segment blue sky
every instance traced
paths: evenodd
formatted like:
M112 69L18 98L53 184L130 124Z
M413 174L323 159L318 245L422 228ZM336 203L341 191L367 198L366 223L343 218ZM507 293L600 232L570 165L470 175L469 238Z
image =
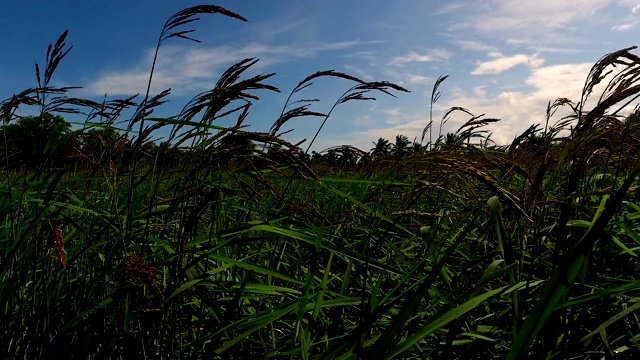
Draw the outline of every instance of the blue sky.
M433 113L436 120L451 106L462 106L474 113L504 119L492 127L493 139L499 143L507 143L532 123L544 121L546 103L562 96L578 101L585 78L592 64L606 53L637 44L640 15L640 1L622 0L539 0L532 2L507 0L465 1L393 1L379 0L357 1L330 0L279 1L219 0L210 4L220 5L247 18L247 23L217 15L204 15L193 27L200 44L172 38L163 44L151 92L172 88L171 100L156 114L166 116L175 115L192 96L213 86L222 72L230 65L246 57L256 57L261 60L249 74L276 73L268 82L280 88L282 93L255 92L261 99L255 103L248 121L253 131L267 131L280 113L289 92L301 79L319 70L335 69L368 80L387 80L405 87L412 92L393 98L381 95L378 101L348 103L337 107L313 148L318 151L333 145L352 144L368 151L378 137L393 139L398 133L416 139L429 120L429 100L434 81L441 75L451 75L441 86L442 95ZM157 37L166 19L182 8L203 3L198 1L82 1L78 0L48 1L6 1L0 13L2 55L0 59L0 100L35 84L34 61L43 65L46 48L66 29L71 30L67 42L74 47L55 75L54 84L83 86L72 95L96 99L121 97L144 92ZM312 109L324 113L350 84L341 79L319 80L299 96L303 98L320 98ZM318 118L300 118L289 123L287 138L294 142L311 137L319 125ZM466 118L454 117L445 125L444 132L455 131Z

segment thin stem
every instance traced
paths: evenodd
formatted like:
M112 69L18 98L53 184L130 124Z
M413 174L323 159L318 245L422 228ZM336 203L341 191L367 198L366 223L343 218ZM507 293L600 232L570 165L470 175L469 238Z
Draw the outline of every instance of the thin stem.
M134 186L135 188L135 174L137 169L140 150L142 146L143 139L142 137L144 129L144 123L145 117L141 116L138 135L134 149L133 159L133 163L130 176L130 183L127 201L127 209L125 229L129 230L131 223L131 214ZM154 56L146 91L145 96L141 104L141 108L142 114L144 114L150 92L150 89L160 47L166 30L164 28L160 36L159 36Z

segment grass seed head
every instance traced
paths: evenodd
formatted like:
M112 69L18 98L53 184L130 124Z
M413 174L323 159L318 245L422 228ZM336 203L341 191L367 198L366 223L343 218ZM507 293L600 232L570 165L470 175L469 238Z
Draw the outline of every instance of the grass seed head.
M43 248L43 255L46 254L47 250L53 247L56 252L56 260L61 264L63 268L66 268L66 263L64 245L64 237L62 229L60 227L62 224L62 220L58 218L49 218L41 227L41 236Z

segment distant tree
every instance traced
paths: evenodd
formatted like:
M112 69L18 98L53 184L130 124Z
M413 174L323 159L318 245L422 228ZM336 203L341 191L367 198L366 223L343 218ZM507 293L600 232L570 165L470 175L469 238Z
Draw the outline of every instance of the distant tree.
M329 149L324 156L324 160L330 165L338 165L339 163L340 158L340 154L338 150L334 148L333 149Z
M78 163L93 174L100 173L114 173L127 159L126 153L129 148L127 141L114 129L110 127L96 127L84 132L79 135L74 143L74 150L72 155Z
M388 155L391 149L391 144L388 139L380 138L375 142L373 142L374 146L375 147L371 150L371 154L373 158L379 157L383 156Z
M441 150L451 150L457 148L462 145L459 137L457 134L453 133L446 133L445 135L440 137L435 145L436 149Z
M321 153L314 151L312 151L311 158L311 162L314 163L318 163L322 162L323 158L323 156Z
M112 128L101 128L99 129L94 129L90 130L83 134L81 142L81 145L84 151L98 154L102 153L106 151L113 146L116 141L120 136L118 132Z
M365 152L354 147L346 145L344 145L340 147L339 146L338 150L340 154L340 164L345 167L352 168L358 165L358 164Z
M421 144L418 142L414 141L411 146L411 152L414 153L420 153L424 151L426 147Z
M2 126L2 135L0 139L5 157L3 165L8 163L10 167L22 167L29 170L36 169L39 165L49 161L56 165L61 165L67 161L67 155L71 148L73 138L70 124L60 116L55 116L49 113L38 116L29 116L20 118L17 122Z
M411 142L408 138L407 136L401 135L397 135L394 143L392 146L391 153L398 158L402 158L409 153L410 145L411 147Z

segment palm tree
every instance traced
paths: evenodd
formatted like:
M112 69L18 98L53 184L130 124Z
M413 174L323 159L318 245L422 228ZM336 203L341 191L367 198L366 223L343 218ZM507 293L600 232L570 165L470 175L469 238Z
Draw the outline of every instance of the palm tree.
M411 145L411 141L409 140L407 136L401 135L397 135L395 139L395 143L392 146L391 153L397 157L398 158L403 158L409 151Z
M380 138L376 141L378 142L373 142L374 146L375 147L371 150L371 154L374 158L383 156L388 155L391 149L391 144L388 139Z
M426 148L426 146L424 146L418 142L416 141L414 141L411 146L411 152L414 153L419 153L423 152Z
M440 150L452 150L460 146L461 145L459 136L455 133L449 133L446 133L444 137L439 137L438 142L436 144L436 148Z

